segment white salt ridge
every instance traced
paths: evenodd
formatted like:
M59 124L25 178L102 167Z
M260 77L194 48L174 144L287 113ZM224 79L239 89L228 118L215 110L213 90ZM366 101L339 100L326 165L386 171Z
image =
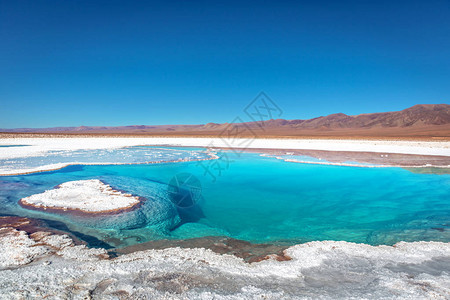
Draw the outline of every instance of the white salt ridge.
M217 254L201 248L191 249L172 248L161 250L148 250L124 255L114 259L107 259L103 249L92 249L67 243L65 236L54 236L52 244L42 239L47 248L39 250L40 245L33 241L24 233L0 236L0 266L12 266L11 262L16 260L17 251L27 258L16 263L13 269L0 271L0 293L4 299L30 298L113 299L121 298L132 299L140 298L149 299L348 299L448 299L450 295L450 243L429 242L399 243L394 246L373 246L343 242L312 242L291 247L285 252L293 259L280 262L272 259L250 264L234 256ZM31 262L25 267L19 266Z
M40 256L48 252L46 248L42 246L36 246L36 242L29 238L27 234L23 231L19 231L9 228L1 228L0 231L1 236L0 241L0 268L4 268L26 264L32 261L36 257Z
M293 158L278 156L267 154L262 154L259 156L265 157L269 157L273 158L287 162L305 164L321 165L338 166L350 167L369 168L385 168L398 167L405 168L409 167L414 168L425 168L429 167L440 168L449 168L450 165L435 166L430 164L422 165L413 165L407 166L409 165L385 164L382 165L380 164L361 163L357 162L332 162L326 161L305 160L301 160Z
M0 228L0 269L12 268L28 264L35 260L51 255L56 254L79 260L96 260L101 256L106 257L106 249L90 249L83 245L79 245L75 246L72 239L67 235L57 235L46 232L36 232L29 236L26 232L17 230L9 227Z
M35 168L16 168L12 169L0 168L0 176L4 176L20 174L26 174L38 172L54 170L63 168L69 165L63 163L59 163L57 164L50 164Z
M21 203L27 206L31 206L45 209L46 208L69 210L79 210L85 212L92 212L94 213L107 212L129 208L139 204L140 202L139 198L130 194L126 194L113 189L108 185L96 179L88 180L71 181L60 184L57 188L27 197L20 199Z

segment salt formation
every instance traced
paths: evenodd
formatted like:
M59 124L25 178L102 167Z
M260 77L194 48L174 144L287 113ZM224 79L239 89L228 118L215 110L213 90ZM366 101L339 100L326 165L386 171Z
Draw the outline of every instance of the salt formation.
M91 180L83 180L66 182L61 184L54 189L50 190L21 199L19 203L24 207L48 210L76 211L86 213L116 213L134 209L142 202L138 197L123 193L113 189L108 185L96 179Z
M64 222L72 226L76 231L78 226L97 229L106 229L111 234L126 229L146 228L157 233L166 233L178 225L181 220L175 206L165 196L165 185L158 183L152 183L151 191L137 190L152 196L145 199L112 189L110 186L97 179L64 182L54 189L23 198L18 202L22 207L38 211L43 218L59 220L64 217Z
M0 229L0 270L19 266L27 264L37 259L50 256L54 254L61 255L80 260L89 260L96 259L100 257L104 258L109 257L104 249L90 249L83 245L76 245L68 235L58 235L43 231L40 231L29 234L23 231L10 227L4 227Z
M450 243L429 242L399 243L394 246L373 246L343 242L311 242L290 247L284 253L292 259L285 261L271 259L249 264L234 256L217 254L203 248L189 249L171 248L160 250L145 250L112 258L102 249L89 249L84 246L76 245L65 235L50 235L44 232L30 234L11 228L1 228L0 233L0 287L0 293L3 299L32 298L111 299L261 299L347 299L351 298L390 299L448 299L450 295Z

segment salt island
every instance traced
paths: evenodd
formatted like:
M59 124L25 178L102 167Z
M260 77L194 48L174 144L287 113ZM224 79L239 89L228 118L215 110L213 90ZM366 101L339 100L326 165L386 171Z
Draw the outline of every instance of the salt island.
M142 198L116 190L110 186L97 179L83 180L71 181L63 183L50 190L23 198L18 202L22 207L31 209L48 211L63 212L71 212L91 214L110 214L123 212L132 210L140 206Z

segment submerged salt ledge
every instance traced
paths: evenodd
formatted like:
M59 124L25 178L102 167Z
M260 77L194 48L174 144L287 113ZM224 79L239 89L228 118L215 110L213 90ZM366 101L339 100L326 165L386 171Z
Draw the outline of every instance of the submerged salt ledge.
M62 148L58 150L49 150L45 152L30 153L20 157L6 157L0 152L0 176L17 175L56 170L73 165L116 165L139 164L149 164L185 162L216 159L217 157L212 152L199 150L195 151L183 149L174 150L165 148L145 147L134 146L134 147L123 146L119 148L78 149L76 148L70 150Z
M66 182L61 184L54 189L50 190L21 199L20 202L23 206L43 209L76 210L83 212L97 213L108 212L113 212L119 210L130 209L140 204L140 198L113 189L113 188L97 179L91 180L83 180Z
M0 237L0 268L10 268L0 272L0 292L7 300L25 297L40 298L46 297L65 298L102 298L189 299L253 299L262 297L268 299L340 299L344 298L419 299L448 299L450 295L450 243L429 242L399 243L394 246L373 246L343 242L312 242L291 247L285 251L291 260L282 262L271 259L256 263L249 264L238 258L230 255L220 255L202 248L188 249L172 248L161 250L149 250L132 253L115 258L108 258L104 249L89 249L84 246L76 246L64 235L48 235L40 233L32 238L12 228L3 228Z

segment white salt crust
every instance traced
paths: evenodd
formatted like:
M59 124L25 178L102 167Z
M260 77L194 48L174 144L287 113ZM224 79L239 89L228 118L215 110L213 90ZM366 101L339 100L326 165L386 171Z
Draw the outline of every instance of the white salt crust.
M113 189L108 185L96 179L90 180L82 180L65 182L53 189L21 199L21 203L26 206L30 206L43 209L78 210L84 212L101 213L130 208L140 203L139 198Z
M286 261L278 261L271 259L249 264L238 258L230 255L220 255L202 248L190 249L172 248L161 250L146 250L108 259L104 249L89 249L84 246L75 246L67 236L43 234L36 242L25 233L11 228L3 228L0 233L0 281L0 293L2 299L33 298L66 299L218 299L323 299L448 299L450 295L450 243L431 242L399 243L394 246L374 246L335 241L312 242L291 247L285 253L293 259Z

